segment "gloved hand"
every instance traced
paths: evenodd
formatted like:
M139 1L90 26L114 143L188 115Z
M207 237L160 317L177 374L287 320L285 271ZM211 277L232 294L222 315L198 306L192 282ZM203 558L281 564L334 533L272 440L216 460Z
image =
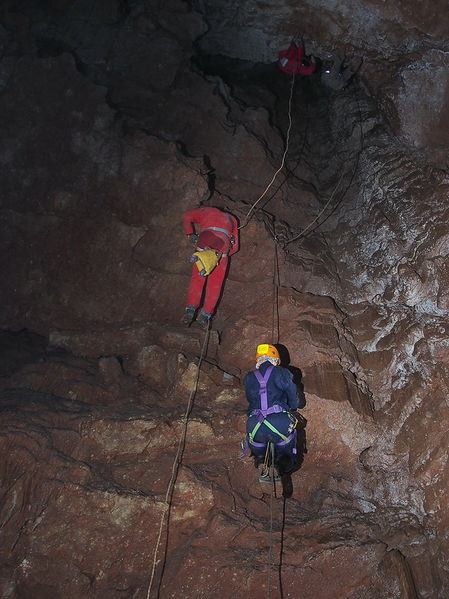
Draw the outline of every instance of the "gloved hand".
M192 233L187 237L189 237L189 241L193 244L192 245L196 246L198 238L199 237L198 234Z

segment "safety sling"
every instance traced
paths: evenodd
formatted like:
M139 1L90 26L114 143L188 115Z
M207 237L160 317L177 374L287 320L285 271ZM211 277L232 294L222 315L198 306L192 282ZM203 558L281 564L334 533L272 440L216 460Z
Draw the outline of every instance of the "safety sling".
M258 447L265 447L267 442L261 443L254 441L254 437L261 426L264 425L279 436L283 440L274 444L281 446L289 443L296 438L296 419L292 419L293 431L288 437L279 431L266 419L268 415L275 413L286 412L290 415L288 411L281 406L276 404L268 408L267 388L267 384L273 370L274 366L270 365L263 376L257 369L254 373L259 383L260 389L261 408L252 411L250 416L257 415L258 421L252 431L248 433L247 440L249 444ZM296 454L296 446L292 451ZM244 447L244 456L246 453L246 447Z
M225 234L226 234L226 236L230 238L231 236L231 234L226 229L219 227L214 226L205 227L202 231L210 230L219 231Z

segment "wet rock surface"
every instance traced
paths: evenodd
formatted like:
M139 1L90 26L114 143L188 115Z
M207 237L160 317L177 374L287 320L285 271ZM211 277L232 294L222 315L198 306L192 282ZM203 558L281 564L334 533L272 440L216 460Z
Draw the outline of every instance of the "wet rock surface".
M276 598L444 598L449 592L447 480L447 214L448 207L447 132L444 19L374 2L359 2L349 17L344 3L333 7L279 5L277 17L249 1L233 11L230 4L167 2L82 3L60 0L46 4L6 2L1 10L0 107L4 122L0 205L2 266L0 340L1 542L0 596L6 599L76 597L147 597L161 519L165 518L150 597L244 597L266 593L269 583ZM292 498L275 498L270 526L270 490L259 482L251 459L240 459L246 404L241 380L253 364L254 347L265 340L281 342L306 396ZM190 275L189 246L181 228L181 213L202 203L228 209L240 218L241 249L234 257L209 337L196 325L186 329L180 322ZM299 19L311 37L309 51L324 59L327 50L341 42L365 59L357 78L339 94L321 88L318 74L291 83L273 62ZM272 548L271 582L267 578L267 557ZM270 187L286 148L285 163ZM379 44L380 24L386 33Z

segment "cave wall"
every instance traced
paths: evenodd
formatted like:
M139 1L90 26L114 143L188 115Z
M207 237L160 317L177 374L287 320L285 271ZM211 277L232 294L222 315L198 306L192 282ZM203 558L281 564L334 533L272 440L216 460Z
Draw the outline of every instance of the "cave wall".
M278 334L304 379L307 454L293 481L294 497L275 501L273 584L280 596L389 598L444 597L449 588L446 490L447 434L447 210L445 41L442 20L400 4L360 2L358 6L280 3L275 10L249 2L238 5L176 2L77 3L53 1L44 8L32 2L2 7L1 110L4 120L1 216L3 266L1 344L2 468L2 597L145 597L167 489L187 401L195 381L199 356L205 352L187 432L187 441L172 500L166 554L158 559L155 596L247 596L265 591L269 539L269 492L259 483L251 461L239 458L245 420L242 377L253 365L254 346ZM202 330L179 325L190 273L189 246L181 229L181 212L202 202L232 210L241 221L241 250L235 255L206 349ZM284 148L290 83L272 62L299 22L310 52L322 57L338 40L365 57L358 79L341 94L324 93L316 77L296 82L292 131L286 165L273 190L246 224L246 216L278 167ZM226 55L241 62L219 77L189 64L194 53ZM323 209L322 216L308 234L298 237ZM416 105L425 88L429 101Z

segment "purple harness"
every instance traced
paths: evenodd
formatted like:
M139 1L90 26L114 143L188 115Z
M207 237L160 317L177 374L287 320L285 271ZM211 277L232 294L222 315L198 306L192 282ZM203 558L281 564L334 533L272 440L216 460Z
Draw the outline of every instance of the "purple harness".
M285 412L286 410L278 404L268 407L267 386L268 381L275 366L271 365L267 369L264 376L257 369L254 373L259 383L260 391L261 408L252 411L251 416L255 415L258 419L258 423L248 439L248 436L245 441L244 452L241 457L245 457L247 449L248 442L252 445L258 447L265 447L267 443L260 443L253 440L252 436L263 423L268 415L275 413ZM286 437L278 431L267 421L266 425L284 439L275 445L285 445L294 440L294 446L293 453L296 454L296 427L288 437Z
M261 408L253 411L252 414L257 416L260 423L262 423L266 416L270 414L275 413L283 412L284 410L281 406L277 404L269 408L268 407L267 388L267 384L270 377L272 373L274 366L270 365L267 369L264 376L257 369L254 373L259 383L260 389Z

